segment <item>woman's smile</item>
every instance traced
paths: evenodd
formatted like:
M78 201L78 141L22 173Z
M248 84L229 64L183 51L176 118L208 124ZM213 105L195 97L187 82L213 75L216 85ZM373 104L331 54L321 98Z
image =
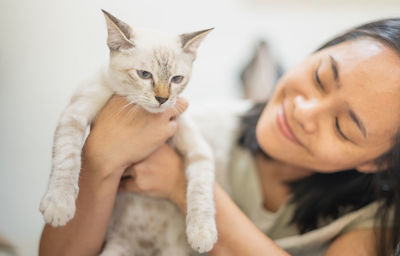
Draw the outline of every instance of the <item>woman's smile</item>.
M275 92L259 120L257 127L257 139L261 148L273 158L293 165L314 170L332 172L356 166L360 168L371 159L374 159L389 149L392 143L392 138L397 132L400 113L395 106L399 106L398 79L400 70L391 68L399 65L398 56L392 50L381 43L368 39L359 39L334 46L320 51L307 58L304 62L285 74L279 81ZM368 136L362 135L363 127L368 127ZM385 70L393 70L392 75L388 76ZM376 63L386 63L378 66ZM376 50L371 51L371 46Z
M294 134L287 121L285 113L284 105L282 104L278 110L277 114L277 118L276 118L279 129L286 138L297 144L301 145L300 141L297 138Z

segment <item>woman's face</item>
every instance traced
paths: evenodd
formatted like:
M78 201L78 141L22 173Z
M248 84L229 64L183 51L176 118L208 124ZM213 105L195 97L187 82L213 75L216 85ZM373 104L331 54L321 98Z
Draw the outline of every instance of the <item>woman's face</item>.
M317 52L282 77L278 83L277 88L261 116L257 126L257 139L262 149L275 159L303 168L327 172L356 168L360 171L370 172L376 170L374 160L390 149L400 126L400 59L394 50L373 39L364 38L342 43Z

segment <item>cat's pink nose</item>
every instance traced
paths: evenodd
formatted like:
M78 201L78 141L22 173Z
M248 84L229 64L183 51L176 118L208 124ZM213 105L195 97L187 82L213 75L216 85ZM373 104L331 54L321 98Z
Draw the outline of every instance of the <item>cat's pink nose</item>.
M156 100L160 103L160 105L164 103L168 100L168 98L158 97L160 96L155 96Z

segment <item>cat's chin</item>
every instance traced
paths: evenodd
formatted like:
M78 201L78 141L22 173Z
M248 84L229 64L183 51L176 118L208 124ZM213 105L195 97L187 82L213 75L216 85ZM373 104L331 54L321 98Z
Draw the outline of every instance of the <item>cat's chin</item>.
M153 113L159 113L163 112L167 109L169 108L167 107L161 106L153 107L155 106L150 106L140 105L147 111Z
M147 104L141 104L139 105L147 111L153 113L159 113L163 112L168 109L175 105L176 100L169 100L169 101L163 104L164 105L160 105L152 104L153 105Z

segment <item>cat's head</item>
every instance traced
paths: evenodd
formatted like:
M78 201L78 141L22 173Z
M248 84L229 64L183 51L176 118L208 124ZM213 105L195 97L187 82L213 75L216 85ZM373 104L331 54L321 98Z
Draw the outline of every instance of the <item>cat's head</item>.
M130 102L138 104L147 110L154 113L161 112L175 104L177 96L185 87L191 77L192 64L196 56L196 52L199 45L202 40L212 29L204 30L192 33L177 35L169 35L158 32L135 29L103 10L106 19L108 34L107 44L110 50L110 60L108 72L109 82L112 89L118 94L125 96Z

